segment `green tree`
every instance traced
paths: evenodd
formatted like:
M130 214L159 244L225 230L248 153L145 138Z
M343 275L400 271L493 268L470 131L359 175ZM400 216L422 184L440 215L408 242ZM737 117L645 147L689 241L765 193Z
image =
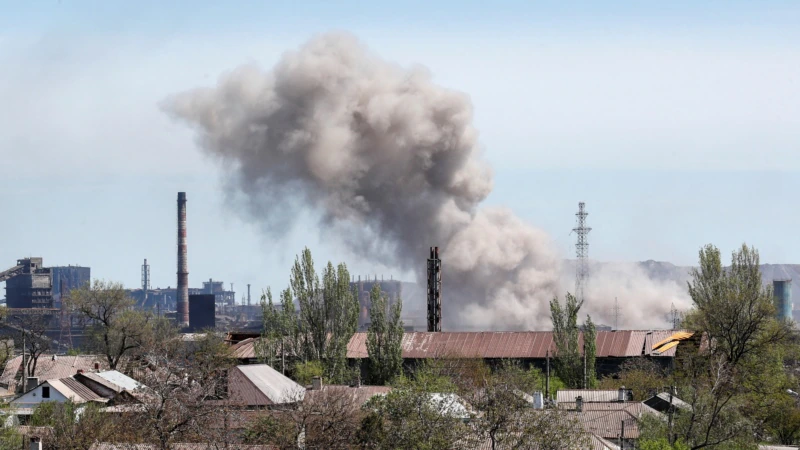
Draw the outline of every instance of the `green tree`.
M543 449L566 449L580 448L585 442L586 437L578 422L562 410L534 410L526 395L538 387L539 381L530 371L525 371L517 364L506 362L496 371L486 376L479 386L464 393L468 402L477 412L470 422L470 432L465 440L466 448L489 448L494 449L505 448L538 450Z
M778 406L790 380L784 369L784 358L788 353L791 335L789 324L776 319L770 288L762 284L757 250L744 245L733 253L730 268L723 268L720 251L709 244L699 251L699 267L691 272L689 291L695 307L686 314L684 326L695 331L695 338L679 345L672 376L680 399L689 404L690 408L676 408L667 421L655 421L652 427L641 427L643 440L667 439L668 443L682 442L694 450L708 447L729 448L754 448L759 436L768 437L771 412ZM773 436L781 432L773 430Z
M401 320L402 301L398 298L394 305L388 306L388 298L381 290L380 285L376 283L370 293L370 324L368 329L367 346L369 357L369 382L373 384L384 385L402 373L402 352L403 324Z
M110 368L114 371L123 358L139 349L147 338L148 333L152 330L151 323L152 315L133 309L134 301L127 294L121 284L96 280L93 285L88 285L71 291L68 301L68 306L71 310L89 320L88 334L89 338L89 346L105 355Z
M314 377L321 377L325 374L325 369L320 361L308 361L296 364L294 368L293 375L294 379L301 385L309 385Z
M595 388L597 384L596 369L596 327L588 314L582 328L583 332L584 344L583 349L585 354L584 359L587 388Z
M397 379L393 390L384 396L375 396L363 406L367 415L362 421L361 445L367 448L384 449L430 450L452 448L467 434L467 428L462 417L463 407L455 395L457 388L447 377L442 377L437 369L424 364L414 374L413 378L401 377Z
M557 297L550 302L554 341L556 347L554 365L558 377L570 388L584 388L584 363L586 364L587 382L592 387L595 383L595 328L589 316L584 327L586 338L586 359L583 358L584 349L581 348L579 339L581 330L577 322L578 315L582 304L577 301L576 297L567 292L565 306L561 305Z
M310 250L306 248L296 260L291 273L291 292L298 301L300 309L297 337L299 341L297 345L303 361L321 361L325 366L327 378L335 382L347 381L349 374L346 355L347 345L357 328L358 312L358 302L349 285L350 275L345 264L341 263L335 268L330 261L323 272L323 281L321 285L315 270Z
M708 336L711 354L724 354L730 366L736 367L748 356L760 353L776 344L782 344L790 337L790 324L776 320L771 288L763 285L760 269L759 252L743 243L741 248L733 253L729 270L723 269L719 249L709 244L699 252L699 268L692 269L689 293L696 307L687 316L685 325Z

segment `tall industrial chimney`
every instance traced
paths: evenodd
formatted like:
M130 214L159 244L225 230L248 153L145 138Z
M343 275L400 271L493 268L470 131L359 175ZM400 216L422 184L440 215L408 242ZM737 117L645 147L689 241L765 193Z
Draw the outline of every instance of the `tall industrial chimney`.
M189 327L188 276L187 245L186 206L186 192L179 192L177 201L178 207L178 252L177 309L176 320L181 327Z
M441 261L439 258L439 251L438 247L430 247L430 256L427 262L427 277L428 282L427 299L428 332L441 332L442 309L441 300L442 277L441 270Z
M247 284L247 306L250 306L251 304L250 284Z

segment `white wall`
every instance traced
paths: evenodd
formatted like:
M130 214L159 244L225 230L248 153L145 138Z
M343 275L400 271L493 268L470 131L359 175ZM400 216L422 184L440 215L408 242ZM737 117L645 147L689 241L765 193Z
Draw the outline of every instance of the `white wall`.
M32 390L13 400L11 404L19 408L33 408L42 403L50 401L60 402L62 403L67 401L67 398L51 386L50 386L48 382L44 382ZM42 387L50 387L50 398L42 398Z

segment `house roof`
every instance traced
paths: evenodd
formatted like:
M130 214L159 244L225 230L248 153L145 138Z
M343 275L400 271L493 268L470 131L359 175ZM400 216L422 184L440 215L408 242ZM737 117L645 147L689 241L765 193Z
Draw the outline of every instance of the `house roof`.
M258 364L256 365L240 365L231 370L238 370L244 377L229 377L229 390L232 395L237 394L247 396L247 392L253 388L268 398L274 404L291 403L304 398L305 392L305 388L282 374L266 364Z
M323 399L327 396L347 396L348 401L352 404L354 408L359 408L376 395L385 395L393 389L387 386L361 386L357 387L340 385L323 385L322 390L307 390L304 401L314 401L318 399Z
M408 332L403 335L402 346L403 358L412 359L419 359L441 357L455 357L501 359L507 358L536 359L545 359L549 349L551 356L555 348L552 332L525 331L524 332ZM675 348L656 354L652 352L652 344L672 336L675 332L671 330L644 331L640 330L623 330L619 331L598 331L596 341L596 357L633 357L647 355L658 357L672 357L675 353ZM367 333L360 332L355 334L348 343L347 358L368 358L366 343ZM582 334L579 339L579 346L582 342ZM243 351L247 346L242 346Z
M557 392L556 396L556 400L559 404L568 402L573 403L577 401L577 397L581 396L584 403L591 402L614 402L618 401L619 395L619 391L615 390L572 389L562 389Z
M234 357L238 359L252 359L256 357L255 346L256 341L261 338L247 338L231 346L231 351Z
M607 439L617 439L621 436L623 421L624 423L624 437L627 439L639 439L638 418L626 410L618 410L616 411L584 411L580 413L575 413L579 421L586 430L600 437Z
M108 383L116 386L122 389L132 391L143 386L143 385L134 379L116 370L110 370L91 374L99 378L104 380Z
M105 402L108 400L100 396L83 384L71 377L47 381L42 384L47 384L75 403L82 403L92 401Z
M681 409L688 410L692 409L691 405L680 399L676 396L672 396L672 400L669 393L662 392L644 401L643 403L652 408L659 411L668 411L671 400L673 406Z
M583 404L583 411L608 411L625 410L637 417L640 417L644 414L653 414L659 416L663 415L658 411L641 402L621 402L615 401L613 402L589 402ZM569 410L573 410L577 407L575 402L558 402L558 409Z
M87 372L94 371L96 363L101 369L108 366L100 357L93 355L61 356L56 356L55 360L52 355L41 355L38 360L36 370L33 376L38 378L40 382L43 381L70 377L76 374L80 370ZM16 356L7 362L2 375L0 375L0 383L7 385L10 392L16 390L17 380L21 376L22 356Z

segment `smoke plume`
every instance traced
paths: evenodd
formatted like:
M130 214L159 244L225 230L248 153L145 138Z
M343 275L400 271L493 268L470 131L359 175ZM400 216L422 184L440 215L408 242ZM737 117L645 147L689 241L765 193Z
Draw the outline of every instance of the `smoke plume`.
M312 207L323 214L326 227L337 228L342 239L354 253L366 259L417 273L424 284L424 269L429 246L439 246L443 262L444 329L542 329L550 326L548 301L561 292L561 259L545 233L526 224L507 209L480 207L492 188L492 171L481 158L470 100L466 95L435 85L428 72L421 68L405 69L380 59L349 34L327 34L311 40L299 50L286 53L274 68L267 72L253 66L243 66L222 77L216 87L192 90L169 98L162 107L169 113L195 127L201 147L230 170L229 185L246 199L251 213L274 234L284 230L301 209Z

